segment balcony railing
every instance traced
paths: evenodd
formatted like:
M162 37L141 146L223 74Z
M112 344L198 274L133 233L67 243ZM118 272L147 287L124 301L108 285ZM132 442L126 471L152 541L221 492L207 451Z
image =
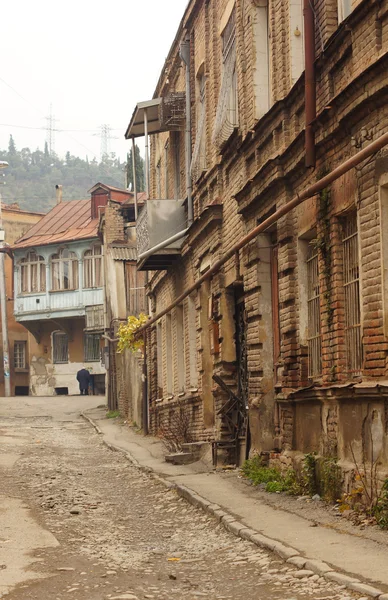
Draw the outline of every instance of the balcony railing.
M152 249L185 229L187 221L184 200L178 200L165 199L161 200L147 200L139 213L136 226L137 238L138 262L138 269L143 270L163 270L175 262L180 255L180 251L184 237L171 243L166 247L156 250L152 253ZM142 256L147 253L146 257Z
M57 292L50 292L24 295L22 294L17 295L15 299L14 312L17 321L32 320L42 318L55 317L57 318L69 316L85 316L85 306L103 305L103 288L97 288L95 289L72 290Z

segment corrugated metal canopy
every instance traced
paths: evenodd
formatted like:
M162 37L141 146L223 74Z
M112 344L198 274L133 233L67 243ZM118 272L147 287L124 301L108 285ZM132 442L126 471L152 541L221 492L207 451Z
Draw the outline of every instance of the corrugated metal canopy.
M110 257L114 260L121 261L137 261L137 251L135 247L128 247L118 246L116 247L110 247L107 252Z
M125 134L125 138L129 139L133 137L139 137L144 136L144 112L147 111L148 129L148 133L151 134L157 133L165 130L162 129L159 117L159 107L162 101L161 97L152 100L141 102L137 104L133 113L132 117Z

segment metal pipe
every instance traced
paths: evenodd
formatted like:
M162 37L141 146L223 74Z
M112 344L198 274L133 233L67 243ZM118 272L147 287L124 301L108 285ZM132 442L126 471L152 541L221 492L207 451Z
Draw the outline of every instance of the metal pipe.
M201 286L203 282L211 278L224 264L228 260L237 252L245 246L259 234L265 231L282 217L301 204L307 199L315 195L334 181L388 144L388 133L385 133L376 140L339 166L330 173L313 184L284 205L261 223L255 227L235 244L203 275L171 304L152 318L137 331L135 335L140 336L145 330L178 305L182 303L184 299Z
M143 340L144 351L143 354L143 364L142 383L143 399L142 424L143 434L147 436L149 431L148 420L148 389L147 366L147 335L144 331Z
M180 239L186 235L188 231L188 228L185 229L175 234L166 240L163 241L158 244L152 248L143 253L139 255L138 256L138 261L147 258L155 252L168 246L172 243Z
M188 35L180 47L180 55L182 60L186 66L186 101L185 150L186 189L188 213L188 226L190 227L193 222L193 203L192 194L191 165L192 156L191 139L191 92L190 69L190 39Z
M5 264L5 253L0 251L0 299L1 315L2 337L3 359L4 387L4 391L5 397L11 397L11 382L10 375L9 352L8 322L7 315L7 302L6 287ZM0 193L0 248L4 249L5 232L3 228L2 209L2 198ZM0 169L7 168L9 163L5 161L0 161Z
M313 0L303 0L304 30L305 60L305 167L315 167L316 162L314 122L316 118L316 91L315 68L315 33Z
M135 221L137 221L138 214L137 193L136 171L136 166L135 153L136 149L135 140L133 136L132 139L132 160L133 182L134 203L135 211Z
M148 126L148 119L147 110L148 109L144 108L144 125L145 147L145 185L146 199L149 199L150 192L149 161L149 149Z

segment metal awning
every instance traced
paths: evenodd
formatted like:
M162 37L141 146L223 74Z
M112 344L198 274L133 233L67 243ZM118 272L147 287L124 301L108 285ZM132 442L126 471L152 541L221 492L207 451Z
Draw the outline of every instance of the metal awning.
M125 138L129 139L133 137L140 137L145 135L144 128L144 113L147 112L148 129L148 133L151 134L166 130L161 125L159 115L160 114L159 107L162 101L161 97L152 100L141 102L137 104L133 113L132 117L125 134Z

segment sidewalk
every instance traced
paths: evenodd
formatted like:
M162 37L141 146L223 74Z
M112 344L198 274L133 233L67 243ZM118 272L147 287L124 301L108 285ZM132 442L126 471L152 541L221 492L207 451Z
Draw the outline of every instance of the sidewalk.
M132 429L114 419L106 419L104 409L93 409L85 412L84 416L94 424L106 443L114 449L126 452L131 460L141 468L149 470L176 488L178 492L192 503L202 507L224 523L229 530L275 552L299 567L311 570L367 596L388 600L388 532L373 540L354 526L353 531L346 530L339 524L335 529L330 525L321 526L302 516L285 511L274 504L270 505L250 488L241 484L234 474L228 476L212 471L202 462L179 466L172 465L164 462L165 450L161 440L136 434Z

